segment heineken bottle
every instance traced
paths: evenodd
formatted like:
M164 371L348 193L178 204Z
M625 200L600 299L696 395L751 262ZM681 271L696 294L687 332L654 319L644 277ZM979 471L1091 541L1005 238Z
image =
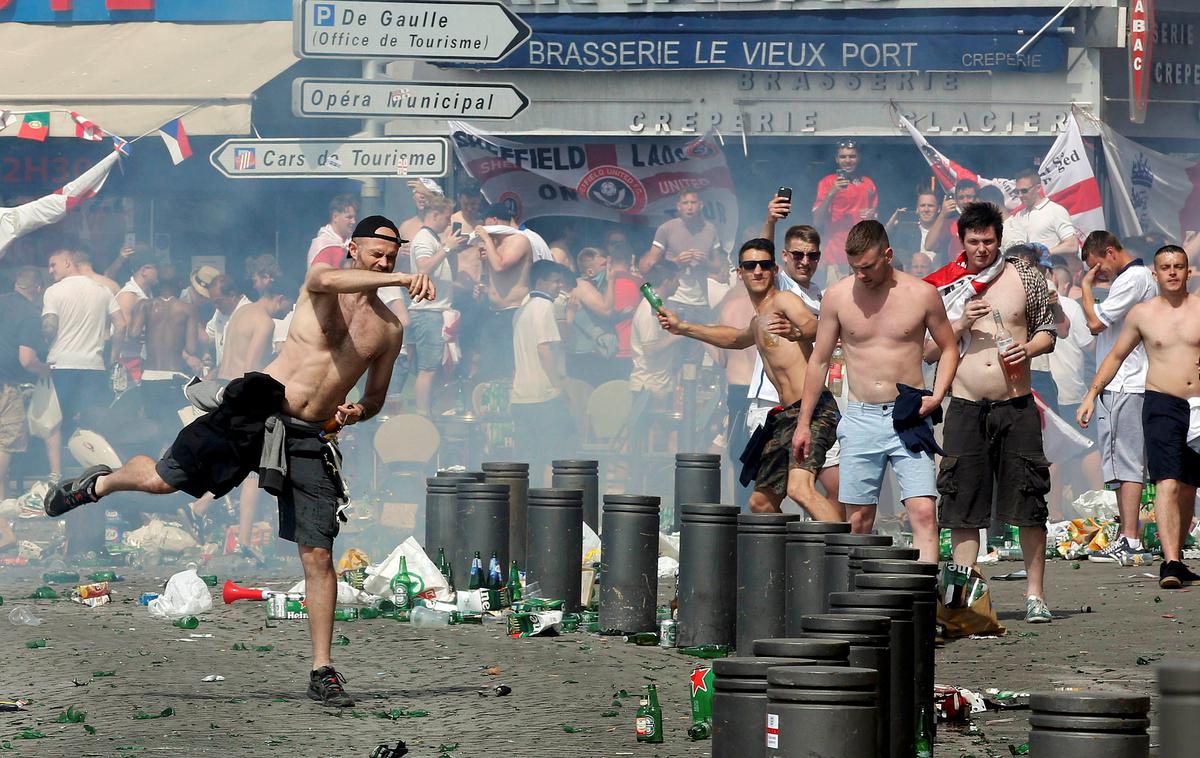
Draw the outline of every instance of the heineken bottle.
M393 595L393 601L398 608L408 608L411 604L411 577L407 570L406 558L401 556L397 574L392 578L389 584L390 589Z
M440 572L446 579L449 591L454 591L454 586L451 566L445 555L444 547L439 547L436 562L436 566Z
M517 563L514 559L510 564L508 583L508 591L510 602L514 604L519 603L523 599L520 575Z
M503 581L497 553L494 551L489 561L487 579L487 589L498 590L502 587Z
M662 726L662 711L659 703L655 685L649 684L646 689L646 697L642 698L636 715L637 742L654 743L663 743Z
M483 588L485 578L483 570L482 561L479 551L475 551L471 565L468 586L469 591Z
M640 646L657 646L660 640L659 635L655 632L646 631L624 636L625 641Z
M923 705L919 713L919 717L917 727L919 731L915 741L914 752L915 758L932 758L932 737L929 730L928 717L926 709Z
M645 282L640 286L640 291L642 295L654 311L660 311L663 307L663 301L659 297L649 282Z
M694 741L709 739L712 734L712 726L711 721L700 721L692 724L688 730L688 736Z
M713 682L714 678L712 667L708 665L696 665L689 676L691 712L693 726L703 723L707 723L711 726L713 715L713 707L712 703L714 688ZM704 737L693 737L693 739L704 739L708 735Z

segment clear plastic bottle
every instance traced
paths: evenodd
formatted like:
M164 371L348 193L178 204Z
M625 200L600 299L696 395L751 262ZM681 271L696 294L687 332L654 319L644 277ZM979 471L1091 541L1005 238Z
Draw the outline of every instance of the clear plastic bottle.
M42 619L35 616L29 608L24 606L13 607L9 614L9 619L12 624L17 625L22 625L37 626L42 624Z
M441 611L422 606L418 606L413 608L410 614L410 622L415 626L447 626L450 622L450 613L447 611Z

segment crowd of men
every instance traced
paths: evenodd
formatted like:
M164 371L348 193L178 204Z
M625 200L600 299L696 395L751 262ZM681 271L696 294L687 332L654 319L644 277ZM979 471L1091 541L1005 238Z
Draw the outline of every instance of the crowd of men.
M1120 341L1131 308L1160 295L1149 257L1181 258L1186 296L1191 248L1170 254L1152 240L1135 240L1135 253L1106 231L1080 240L1065 209L1045 197L1036 171L1020 171L1014 183L1020 206L1009 212L999 189L964 180L943 198L931 180L880 224L877 186L861 169L857 144L845 140L811 198L812 222L786 228L777 262L777 227L794 211L790 188L766 199L764 226L736 252L727 250L696 189L678 193L675 217L656 228L649 243L637 244L639 228L611 225L593 245L578 246L569 225L548 241L516 218L513 203L487 203L472 184L460 183L452 200L432 181L410 182L415 215L400 222L397 271L428 277L437 295L416 302L399 286L380 287L377 296L404 328L405 342L388 390L399 393L410 376L414 411L435 419L482 381L507 389L514 452L531 460L534 482L544 482L550 458L569 456L581 442L580 395L612 380L627 382L634 402L619 445L635 453L681 445L682 377L697 373L724 388L725 427L698 444L728 454L738 503L753 510L777 510L790 497L816 519L848 518L856 530L869 531L880 496L900 501L923 558L935 557L938 526L952 529L955 561L970 566L978 553L979 531L997 518L1018 527L1029 564L1029 595L1042 602L1040 551L1047 519L1061 517L1061 499L1107 485L1117 492L1122 532L1097 559L1125 563L1146 560L1138 519L1151 432L1143 433L1142 414L1164 416L1144 347ZM43 430L51 480L61 475L63 442L86 414L134 385L146 417L175 417L180 379L193 375L229 381L267 366L287 338L298 285L299 261L252 257L239 277L204 265L188 271L129 248L101 275L82 246L68 245L48 256L49 288L35 269L16 272L14 291L4 296L17 318L4 346L0 474L27 443L25 383L52 378L62 422ZM311 242L303 267L343 268L358 215L357 198L340 194ZM1042 416L1042 409L1081 422L1097 446L1050 469L1041 443ZM212 536L211 494L185 505L180 516L201 539ZM242 488L237 537L248 557L258 486L252 480ZM1087 386L1095 366L1116 353L1123 357L1099 388ZM1149 476L1192 463L1182 450L1179 465L1149 461ZM638 289L645 281L667 305L657 311ZM934 437L922 419L944 412L946 426ZM1178 572L1179 550L1169 548L1163 570ZM1177 531L1190 528L1191 512L1180 515ZM1187 500L1167 483L1163 497ZM1173 384L1166 394L1190 398ZM1036 603L1030 616L1049 615Z

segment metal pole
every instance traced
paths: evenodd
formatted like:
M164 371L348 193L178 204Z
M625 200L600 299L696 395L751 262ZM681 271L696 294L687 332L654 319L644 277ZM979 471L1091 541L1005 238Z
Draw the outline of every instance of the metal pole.
M362 185L360 217L382 213L383 207L381 181L376 178L364 178L360 180ZM362 77L366 80L384 79L384 61L362 61ZM380 119L363 119L363 130L368 137L378 138L383 136L384 121Z

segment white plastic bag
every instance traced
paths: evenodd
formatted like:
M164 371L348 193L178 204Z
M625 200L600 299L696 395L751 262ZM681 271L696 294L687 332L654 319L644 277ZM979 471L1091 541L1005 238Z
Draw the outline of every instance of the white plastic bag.
M390 597L390 583L399 571L400 557L405 557L407 572L418 582L413 589L413 598L420 597L431 600L449 601L453 599L447 581L414 537L409 537L394 549L382 563L366 568L367 577L364 582L364 590L373 595Z
M378 598L368 593L356 588L345 582L339 580L336 584L337 596L336 602L338 606L357 604L368 605ZM289 594L306 595L306 584L304 580L300 580L288 590Z
M170 578L164 591L159 597L149 601L148 610L152 617L173 620L192 615L196 615L212 609L213 603L209 588L198 575L196 569L189 569L175 574Z
M61 424L62 418L61 409L54 387L49 378L39 378L35 383L27 413L30 433L37 437L45 439Z

